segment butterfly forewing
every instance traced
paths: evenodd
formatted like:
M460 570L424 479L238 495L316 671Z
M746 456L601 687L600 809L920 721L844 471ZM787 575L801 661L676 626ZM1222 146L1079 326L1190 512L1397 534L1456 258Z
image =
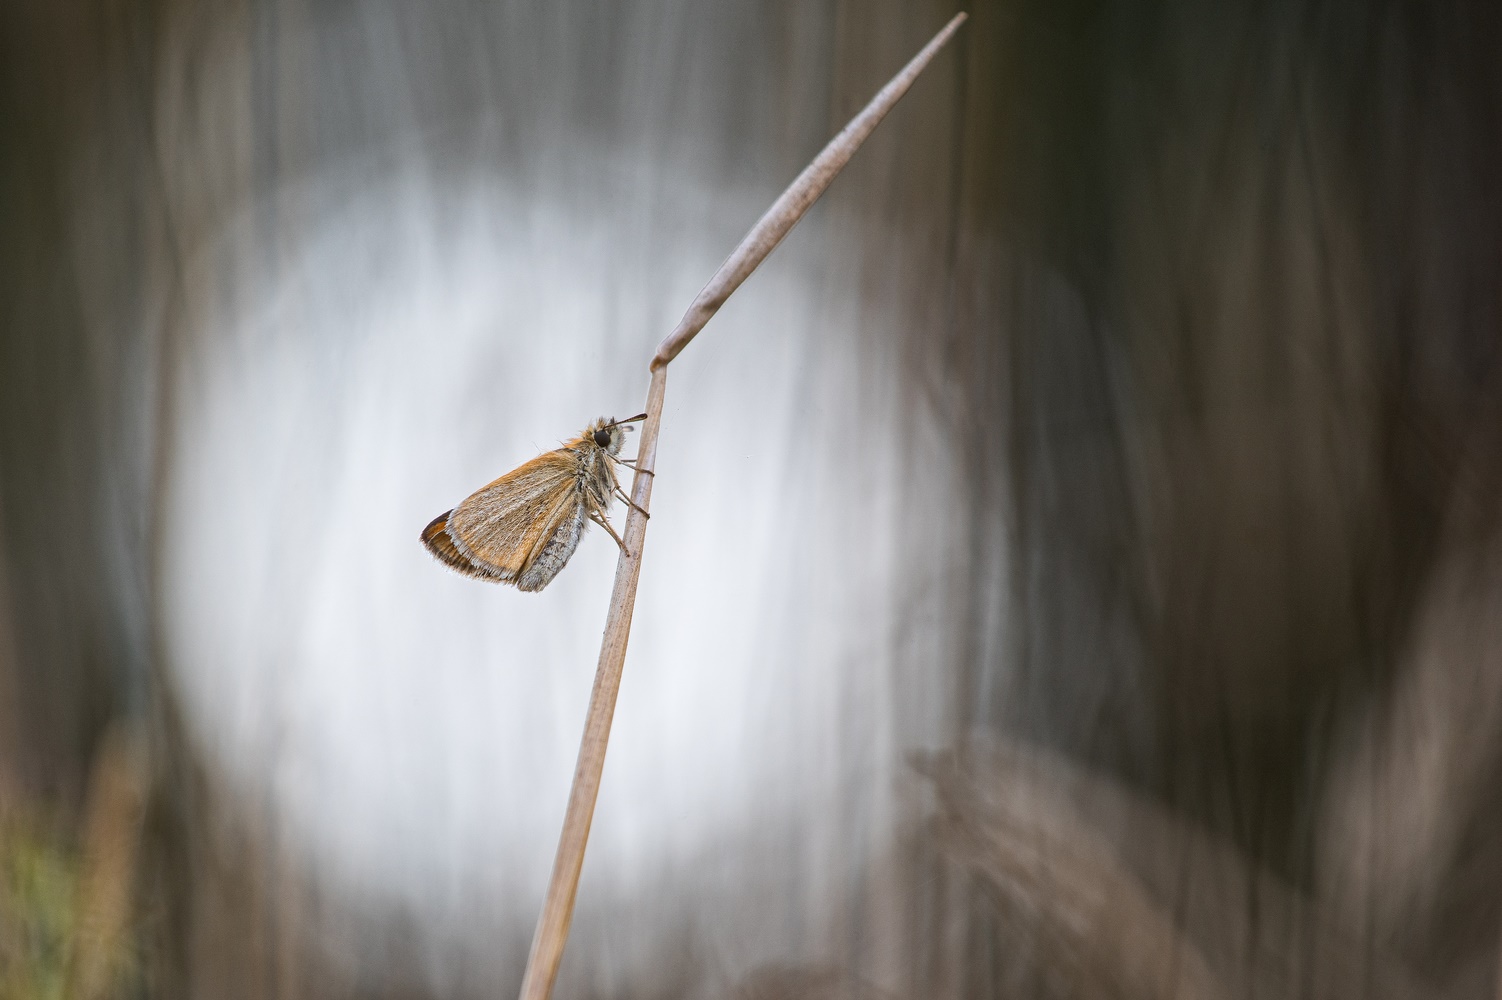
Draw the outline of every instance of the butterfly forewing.
M447 531L447 521L454 511L449 511L432 520L423 532L420 538L430 552L446 564L460 572L473 576L484 577L493 576L489 572L477 565L457 549Z
M548 543L549 533L568 521L572 508L579 506L575 460L565 449L540 455L471 495L448 516L445 530L456 551L482 574L502 581L516 581ZM430 544L429 548L446 561L444 554Z

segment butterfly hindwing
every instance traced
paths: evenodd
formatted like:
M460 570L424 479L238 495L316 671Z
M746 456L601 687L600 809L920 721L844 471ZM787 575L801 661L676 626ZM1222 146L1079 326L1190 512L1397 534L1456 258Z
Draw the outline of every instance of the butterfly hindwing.
M523 591L537 591L543 589L564 566L577 548L585 526L586 509L580 492L576 487L556 505L551 515L538 533L536 542L516 580L516 586Z

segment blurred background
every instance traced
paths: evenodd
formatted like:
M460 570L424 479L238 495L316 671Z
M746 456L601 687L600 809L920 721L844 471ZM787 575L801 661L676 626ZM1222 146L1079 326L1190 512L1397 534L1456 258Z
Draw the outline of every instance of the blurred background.
M559 997L1496 997L1502 994L1502 85L1502 12L1471 2L980 0L963 28L806 219L670 370L642 591ZM956 9L912 0L343 3L306 0L8 0L0 20L0 997L461 998L515 994L554 852L617 553L597 530L543 594L462 579L424 553L417 532L475 488L603 416L641 410L650 351L786 181Z

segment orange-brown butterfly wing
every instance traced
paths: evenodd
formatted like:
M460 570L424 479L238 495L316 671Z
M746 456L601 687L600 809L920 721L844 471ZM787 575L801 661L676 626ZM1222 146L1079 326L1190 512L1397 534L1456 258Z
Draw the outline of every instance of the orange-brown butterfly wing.
M454 511L450 510L433 519L425 528L421 535L422 542L434 556L453 568L462 572L474 572L474 567L454 546L447 533L447 520Z
M434 519L422 532L421 539L424 544L433 555L450 567L464 574L484 579L496 579L495 575L487 569L475 563L459 551L447 531L447 520L454 512L451 510Z
M580 506L577 483L578 457L571 452L561 449L540 455L471 495L447 516L442 530L454 552L472 567L467 571L492 579L514 583L527 570L557 531L571 520L573 509ZM437 557L464 571L442 551L443 545L428 544ZM548 580L524 589L541 589Z

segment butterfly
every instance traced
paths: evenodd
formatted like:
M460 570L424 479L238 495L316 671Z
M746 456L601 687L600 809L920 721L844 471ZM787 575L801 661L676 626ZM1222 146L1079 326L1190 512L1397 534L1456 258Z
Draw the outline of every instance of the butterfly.
M624 420L600 419L590 424L580 435L557 449L541 454L472 494L455 508L434 518L421 533L421 541L436 558L458 571L481 579L512 584L522 591L539 592L562 570L576 549L589 519L603 526L625 554L627 546L608 521L608 509L616 496L640 511L619 486L613 465L635 466L618 457L629 424L645 419L646 413Z

